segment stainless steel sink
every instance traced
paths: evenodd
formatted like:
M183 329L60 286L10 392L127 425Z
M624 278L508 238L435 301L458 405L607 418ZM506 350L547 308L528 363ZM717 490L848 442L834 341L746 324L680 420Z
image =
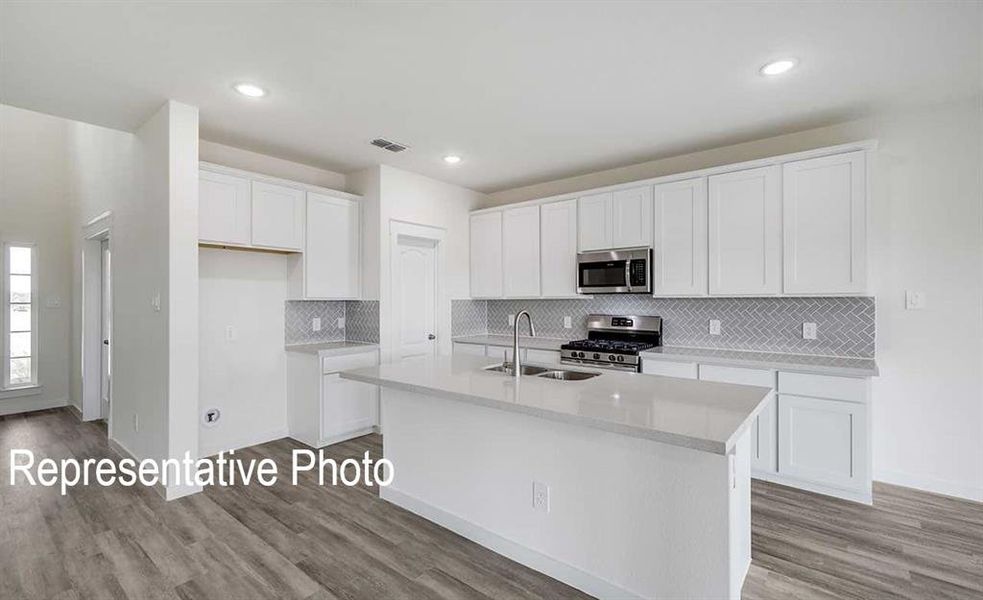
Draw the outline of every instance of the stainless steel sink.
M538 375L538 377L557 380L574 381L584 380L598 376L601 373L595 372L576 371L564 370L549 370Z
M525 375L538 375L549 371L549 369L541 367L529 365L522 365L520 368L520 374ZM505 373L511 375L513 372L513 365L510 363L503 363L505 364L495 365L490 367L486 367L485 370L489 371Z

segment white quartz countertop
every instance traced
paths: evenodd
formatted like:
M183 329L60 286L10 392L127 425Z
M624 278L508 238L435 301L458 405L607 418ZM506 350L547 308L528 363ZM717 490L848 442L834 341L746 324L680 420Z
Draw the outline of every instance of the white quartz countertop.
M341 372L343 378L415 393L515 412L718 454L728 454L773 393L769 388L707 382L622 372L596 370L602 375L582 381L562 381L523 375L517 387L510 375L483 369L499 362L486 357L458 355L415 359Z
M701 364L769 369L830 375L861 377L875 376L879 373L874 359L817 356L734 350L687 348L665 346L640 353L642 360L662 360L682 362L697 362Z
M511 335L503 335L487 334L485 335L477 335L465 336L453 338L452 342L461 343L506 347L511 348L513 340ZM559 352L561 345L570 341L570 340L552 338L520 336L519 342L521 349L551 350Z
M291 344L285 345L285 350L289 352L295 352L325 356L334 356L359 353L371 350L378 349L378 344L349 341L338 341L336 342L328 342L304 344Z

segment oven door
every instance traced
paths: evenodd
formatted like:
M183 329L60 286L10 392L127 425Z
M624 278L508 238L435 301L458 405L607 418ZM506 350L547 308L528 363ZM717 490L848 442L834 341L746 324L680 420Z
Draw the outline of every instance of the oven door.
M648 274L650 249L637 249L580 253L578 257L577 290L579 294L604 293L642 293L651 291Z

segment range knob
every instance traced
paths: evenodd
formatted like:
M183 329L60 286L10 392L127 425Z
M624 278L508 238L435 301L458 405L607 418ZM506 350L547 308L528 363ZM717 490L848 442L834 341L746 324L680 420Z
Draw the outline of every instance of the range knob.
M575 356L580 358L584 358L585 354L581 351L582 352L575 352L574 354Z
M621 358L616 356L612 354L608 356L608 359L611 361L616 361L617 358Z
M593 355L593 359L598 360L600 359L600 355L598 353L594 353Z
M620 355L617 357L617 361L620 362L624 362L624 356L622 355Z

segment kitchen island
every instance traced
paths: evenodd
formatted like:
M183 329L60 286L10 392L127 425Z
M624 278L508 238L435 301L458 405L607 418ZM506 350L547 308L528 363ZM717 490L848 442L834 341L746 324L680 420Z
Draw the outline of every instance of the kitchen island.
M380 490L382 497L504 555L600 598L738 598L750 560L750 508L749 427L774 392L770 389L609 371L588 379L573 382L523 375L518 382L505 373L486 370L497 362L483 357L462 355L411 360L342 372L341 377L382 387L382 417L386 425L383 455L394 464L393 484Z

